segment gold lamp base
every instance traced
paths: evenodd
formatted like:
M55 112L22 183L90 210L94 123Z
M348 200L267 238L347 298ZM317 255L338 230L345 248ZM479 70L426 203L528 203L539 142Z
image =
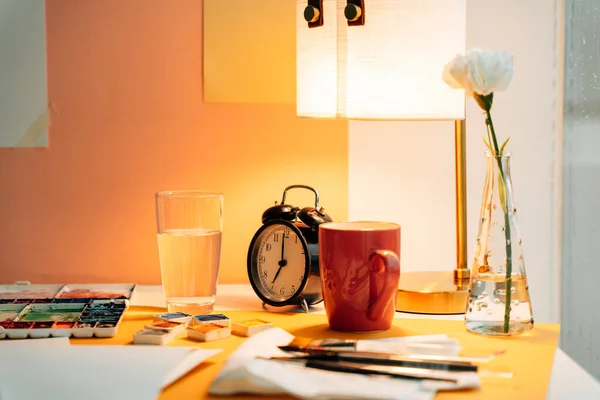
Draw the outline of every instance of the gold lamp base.
M456 204L457 262L455 268L446 272L442 271L412 272L401 273L396 300L396 311L412 313L431 314L441 315L446 314L464 314L466 310L470 277L470 272L467 267L466 246L466 145L465 124L463 120L456 120L455 125L455 154Z
M456 120L455 125L455 152L456 206L456 228L457 262L454 270L444 271L402 272L396 298L396 311L412 313L445 315L443 314L464 314L466 310L470 277L470 272L467 267L466 244L466 145L465 124L463 120Z
M465 314L468 295L469 279L455 279L455 270L446 271L409 272L401 273L400 281L396 299L396 311L412 313L433 314Z

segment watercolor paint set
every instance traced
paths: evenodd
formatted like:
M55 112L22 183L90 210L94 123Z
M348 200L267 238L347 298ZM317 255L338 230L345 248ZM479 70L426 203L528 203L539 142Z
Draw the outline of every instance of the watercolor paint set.
M0 339L14 339L60 337L67 337L71 336L80 338L99 337L112 337L116 335L118 326L129 304L135 285L131 284L124 285L118 284L94 285L83 284L77 285L28 285L16 284L14 285L0 285Z

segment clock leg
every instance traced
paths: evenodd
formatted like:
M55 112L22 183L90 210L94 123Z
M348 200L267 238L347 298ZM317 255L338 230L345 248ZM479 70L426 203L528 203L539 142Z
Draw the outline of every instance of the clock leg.
M299 297L300 305L306 314L307 313L309 312L308 305L305 298L303 297Z

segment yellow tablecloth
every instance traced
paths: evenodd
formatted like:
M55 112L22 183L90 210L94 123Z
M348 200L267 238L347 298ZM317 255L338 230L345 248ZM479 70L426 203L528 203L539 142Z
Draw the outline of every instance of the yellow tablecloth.
M365 334L347 334L330 330L325 315L276 312L223 311L232 321L255 318L267 320L296 336L319 338L380 338L445 333L450 337L458 339L465 352L483 350L507 350L493 362L484 365L490 368L507 369L514 372L514 378L509 380L496 378L482 378L482 387L477 390L439 393L435 399L501 399L505 400L528 399L545 399L550 377L559 331L559 325L547 324L537 324L532 331L524 335L508 338L489 338L468 333L460 321L405 319L395 319L391 329L384 332ZM174 340L169 346L196 346L207 349L220 348L222 352L209 359L181 379L164 390L160 396L161 400L201 399L205 398L226 399L223 397L209 396L208 387L221 368L225 360L245 338L233 335L229 338L207 343L201 343L182 338ZM132 344L133 334L151 321L152 315L165 311L164 309L145 307L131 307L125 315L116 337L104 339L71 339L72 345L83 344ZM245 397L256 398L256 396L237 396L230 398L237 400Z

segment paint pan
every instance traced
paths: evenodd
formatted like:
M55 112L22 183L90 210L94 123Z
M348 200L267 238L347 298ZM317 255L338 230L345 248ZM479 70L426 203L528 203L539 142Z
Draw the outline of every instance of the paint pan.
M25 307L25 305L17 304L0 304L0 326L5 329L9 329L8 328L14 320L16 320Z
M231 330L230 326L223 326L211 323L204 324L198 324L187 327L187 335L189 339L197 340L207 342L226 338L230 336Z
M55 321L38 321L33 323L28 333L29 337L34 338L45 338L50 336L54 322Z
M128 304L126 299L112 299L102 300L94 299L88 304L88 308L94 310L122 310L126 308ZM72 300L77 300L76 298Z
M222 314L208 314L206 315L202 315L196 316L191 320L190 325L191 326L199 324L214 324L225 327L231 327L231 323L229 318Z
M83 313L81 317L83 319L106 318L114 318L120 316L120 314L124 311L120 310L92 310L86 309Z
M258 319L252 319L232 323L231 329L234 334L242 336L251 336L268 329L272 328L273 326L271 322L266 321Z
M53 328L50 334L54 337L68 337L72 335L72 330L76 323L77 322L67 321L58 321L54 323Z
M73 328L76 323L74 322L67 322L61 321L59 322L55 322L54 327L56 329L69 329Z
M33 299L31 302L31 303L36 304L41 304L52 303L54 299L50 298L45 298L43 299Z
M0 322L6 321L8 320L12 321L14 319L23 311L26 306L21 304L0 304Z
M98 321L96 326L94 329L94 335L97 337L113 337L117 332L117 327L119 323L118 319L114 320L106 320Z
M33 322L22 322L14 321L5 332L6 336L12 339L23 339L27 338L30 330L33 325Z
M112 317L104 318L87 318L81 317L75 324L71 330L72 336L78 338L89 338L93 336L106 338L107 337L112 337L116 334L120 319Z
M22 312L17 321L38 322L50 321L59 322L76 322L85 307L83 304L31 304Z
M134 334L133 342L137 345L164 345L172 341L175 337L177 333L160 330L150 329L145 329Z
M119 321L122 315L123 314L109 315L87 315L83 314L79 319L80 322L86 323L90 323L101 322L99 323L108 322Z
M87 304L94 299L90 298L73 298L69 300L71 300L71 303L78 303ZM61 299L64 300L68 300L66 299Z
M122 316L126 308L127 300L93 300L84 310L80 318L81 321L89 323L96 322L112 321L114 320L118 321Z
M175 336L181 334L185 332L186 326L185 324L167 321L158 320L160 321L155 321L151 324L144 325L146 329L152 329L161 330L169 332L174 332Z
M162 321L178 323L182 324L186 324L191 320L192 316L184 313L178 312L173 312L171 313L166 313L155 315L153 319L155 321Z
M59 304L68 304L73 302L73 299L69 298L65 299L58 298L54 298L53 300L52 298L52 303ZM86 303L90 301L89 299L86 299Z
M21 312L25 307L24 305L12 304L0 304L0 340L6 337L6 331Z
M94 329L98 322L87 322L77 321L71 331L72 336L78 338L90 338L94 336Z
M104 285L84 284L68 284L62 288L56 297L60 298L83 299L130 299L131 296L135 287L135 284L108 284Z
M117 327L124 313L125 309L120 307L114 308L107 308L105 303L104 305L95 307L88 306L82 314L79 320L80 323L87 324L94 326L93 333L96 337L111 337L115 335L117 331Z
M0 285L0 299L39 299L54 298L64 285L41 285L19 284L12 285Z

